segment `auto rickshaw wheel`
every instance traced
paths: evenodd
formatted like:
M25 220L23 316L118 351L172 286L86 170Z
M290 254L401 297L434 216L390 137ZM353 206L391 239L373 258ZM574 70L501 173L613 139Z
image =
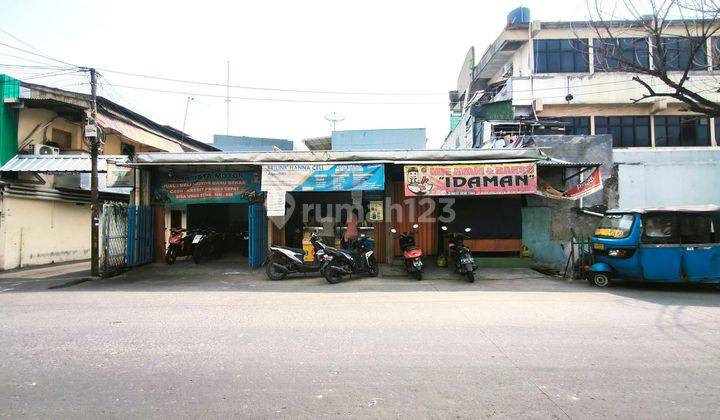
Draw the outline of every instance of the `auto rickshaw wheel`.
M592 286L599 287L608 287L610 284L610 277L608 273L602 272L596 272L590 274L589 282Z

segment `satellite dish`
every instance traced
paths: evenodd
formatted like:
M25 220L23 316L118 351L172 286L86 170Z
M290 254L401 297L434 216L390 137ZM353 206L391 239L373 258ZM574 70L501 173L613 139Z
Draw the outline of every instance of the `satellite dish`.
M333 131L335 131L336 123L339 122L343 121L345 118L345 116L341 114L337 113L333 111L332 113L326 114L324 118L329 122L331 122L333 127Z

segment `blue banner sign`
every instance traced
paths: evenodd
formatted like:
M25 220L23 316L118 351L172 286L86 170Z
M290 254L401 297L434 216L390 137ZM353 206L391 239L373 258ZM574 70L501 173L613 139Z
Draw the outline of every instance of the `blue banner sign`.
M384 164L273 164L263 166L261 188L264 191L276 190L287 191L331 191L384 190Z

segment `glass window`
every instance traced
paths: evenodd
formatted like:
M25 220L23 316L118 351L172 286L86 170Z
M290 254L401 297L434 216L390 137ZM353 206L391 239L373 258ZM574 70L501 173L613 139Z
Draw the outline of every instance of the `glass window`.
M677 243L677 238L675 224L675 218L673 214L647 214L642 217L643 227L643 243L661 244L666 243Z
M626 238L630 233L634 219L634 215L630 214L608 214L604 216L595 232L595 236L609 238Z
M596 72L611 71L618 71L627 70L631 64L645 68L649 67L649 52L647 39L643 38L618 38L614 40L595 39L593 44L594 54L594 68Z
M690 65L691 70L707 70L707 53L705 45L702 38L672 37L661 38L660 44L661 48L654 46L653 50L654 64L655 68L670 71L684 71ZM697 48L695 55L691 58L692 51Z
M713 70L720 70L720 37L711 37L711 48L712 64Z
M567 124L564 126L566 135L590 135L590 117L559 117L557 118L551 118L554 120Z
M535 67L535 73L541 73L576 72L589 72L588 49L588 45L586 41L578 39L551 39L547 40L534 40Z
M716 242L714 221L711 216L700 214L682 214L679 219L679 226L680 240L682 244L706 244Z
M649 117L637 116L624 116L620 117L595 117L595 134L610 134L613 138L613 147L648 147L651 145L650 138L650 121Z
M683 147L706 146L710 146L710 139L709 120L707 117L691 116L655 116L655 145L659 147Z

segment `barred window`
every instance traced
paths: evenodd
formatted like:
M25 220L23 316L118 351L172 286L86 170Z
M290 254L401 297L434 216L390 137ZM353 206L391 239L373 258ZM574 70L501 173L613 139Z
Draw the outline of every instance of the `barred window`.
M681 71L686 69L690 63L690 70L707 70L707 53L703 38L666 37L661 39L660 43L661 49L656 46L653 47L654 64L656 68L662 69L664 64L666 71ZM698 48L697 49L691 63L691 55L694 48Z
M709 119L706 117L690 116L655 116L655 145L659 147L706 146L710 146L710 134Z
M595 134L611 134L613 138L613 147L647 147L651 146L650 135L650 118L642 116L614 116L612 117L595 117Z
M578 39L547 39L543 40L534 40L535 69L535 73L583 72L589 72L589 62L588 45L586 41Z
M649 53L648 40L645 38L617 38L615 39L595 39L593 44L594 54L594 68L596 72L613 71L621 71L631 69L633 65L645 68L649 68Z

